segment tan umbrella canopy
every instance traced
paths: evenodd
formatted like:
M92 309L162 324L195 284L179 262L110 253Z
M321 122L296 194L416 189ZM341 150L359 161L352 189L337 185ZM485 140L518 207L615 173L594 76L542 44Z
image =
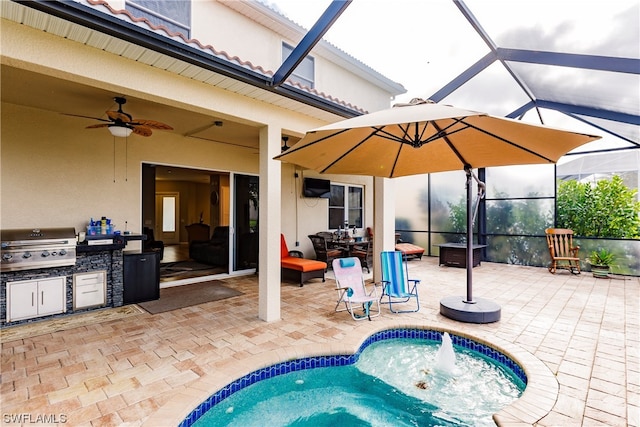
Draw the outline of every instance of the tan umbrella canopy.
M436 104L429 101L414 100L410 103L349 119L311 130L295 145L275 158L323 173L395 177L456 170L463 170L466 166L472 168L527 164L554 163L563 155L575 148L600 137L554 129L449 106Z
M472 298L472 266L473 222L471 196L473 169L496 166L554 163L563 155L577 147L601 137L550 128L426 101L415 99L407 104L400 104L389 109L349 119L308 131L302 139L287 151L274 158L323 173L361 175L393 178L403 176L458 170L466 170L467 177L467 296L441 299L441 313L457 320L475 323L487 323L500 320L500 307L490 301ZM481 197L484 184L478 181Z

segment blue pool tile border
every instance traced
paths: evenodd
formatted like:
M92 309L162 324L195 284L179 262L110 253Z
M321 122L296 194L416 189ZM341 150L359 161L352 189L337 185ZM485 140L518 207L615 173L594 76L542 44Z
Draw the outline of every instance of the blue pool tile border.
M282 362L256 370L228 384L213 394L192 411L178 426L183 427L190 427L203 415L210 409L231 395L257 382L284 374L314 368L344 366L356 363L361 353L371 344L390 339L421 339L441 342L444 332L435 330L411 328L396 328L377 332L366 339L355 354L347 355L314 356ZM487 345L468 338L449 333L453 344L466 349L474 351L487 357L509 370L526 385L527 377L522 367L503 353Z

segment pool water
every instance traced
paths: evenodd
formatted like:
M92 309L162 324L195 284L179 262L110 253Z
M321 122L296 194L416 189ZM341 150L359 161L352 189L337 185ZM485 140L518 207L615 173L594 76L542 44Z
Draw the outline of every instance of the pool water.
M363 350L356 363L350 365L307 369L288 373L257 382L236 392L211 408L192 425L199 426L307 426L311 427L334 426L424 426L451 425L495 426L491 415L519 398L526 385L508 369L478 352L455 346L456 365L452 374L442 373L433 368L440 342L428 340L400 338L375 342Z

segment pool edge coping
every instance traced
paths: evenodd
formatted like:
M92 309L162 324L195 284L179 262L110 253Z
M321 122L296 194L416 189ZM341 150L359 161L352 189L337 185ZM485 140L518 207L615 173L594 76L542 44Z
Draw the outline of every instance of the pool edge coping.
M350 336L339 342L321 343L313 343L270 350L255 354L245 359L235 359L221 366L219 371L204 376L176 392L170 401L163 405L142 423L142 427L164 425L179 425L200 405L213 394L230 383L259 369L295 359L346 354L351 355L357 353L364 342L378 332L395 329L418 329L445 332L467 338L490 347L501 352L519 365L527 377L527 385L521 397L492 416L497 425L526 424L531 426L550 413L559 395L559 384L555 376L542 361L518 345L477 330L472 334L467 331L453 327L420 323L401 323L394 325L377 325L373 322L368 322L356 330L358 337ZM235 372L230 375L224 372Z

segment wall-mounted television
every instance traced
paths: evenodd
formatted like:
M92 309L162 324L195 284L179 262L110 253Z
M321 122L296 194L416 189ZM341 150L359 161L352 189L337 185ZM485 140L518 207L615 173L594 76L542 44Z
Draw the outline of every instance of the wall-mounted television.
M331 186L330 180L314 178L304 178L303 185L303 196L310 198L330 198Z

